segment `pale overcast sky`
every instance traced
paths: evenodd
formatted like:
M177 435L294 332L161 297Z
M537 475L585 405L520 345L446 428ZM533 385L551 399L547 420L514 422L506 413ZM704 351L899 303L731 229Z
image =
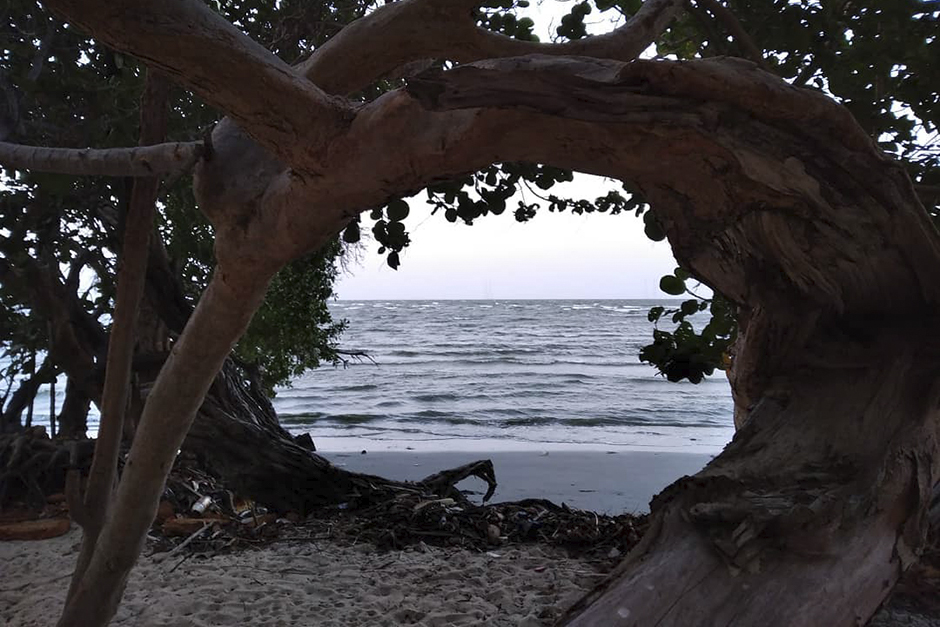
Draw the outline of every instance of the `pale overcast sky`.
M413 243L401 254L401 267L396 271L388 267L373 241L367 241L359 264L351 264L348 272L337 281L336 289L339 299L493 299L562 298L585 299L622 298L664 298L658 287L659 278L676 267L667 242L653 243L644 236L642 221L631 213L612 216L603 213L584 216L541 212L527 224L517 223L511 215L517 201L509 200L504 215L483 217L470 226L448 223L440 212L432 217L423 192L409 200L411 214L406 221ZM548 1L533 4L528 12L542 41L550 41L549 34L573 3ZM573 183L551 190L554 194L593 199L620 185L597 177L578 175ZM587 21L592 32L608 31L614 24L591 15ZM364 242L369 231L368 220L363 222Z
M360 264L352 264L348 273L338 280L336 291L340 299L489 299L564 298L587 299L616 298L661 298L665 296L658 288L659 278L676 267L667 242L654 243L644 236L642 220L631 213L613 216L606 214L578 215L541 212L528 223L517 223L510 213L516 202L509 202L506 214L478 219L473 226L447 222L440 212L432 217L420 194L409 201L413 211L406 221L412 237L412 243L401 255L401 267L396 271L388 267L373 240L365 243ZM578 176L575 183L565 186L566 193L576 196L580 190L587 199L603 195L612 184L596 177ZM369 228L363 228L364 240Z

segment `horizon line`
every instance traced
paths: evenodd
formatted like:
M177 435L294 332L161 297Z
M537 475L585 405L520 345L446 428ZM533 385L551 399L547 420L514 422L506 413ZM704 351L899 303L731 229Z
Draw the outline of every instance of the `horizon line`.
M606 297L598 298L544 297L546 298L532 298L528 297L516 298L455 298L451 297L437 298L350 298L330 297L329 302L346 301L465 301L631 301L676 301L689 300L675 297L657 298L640 298L630 297L610 298Z

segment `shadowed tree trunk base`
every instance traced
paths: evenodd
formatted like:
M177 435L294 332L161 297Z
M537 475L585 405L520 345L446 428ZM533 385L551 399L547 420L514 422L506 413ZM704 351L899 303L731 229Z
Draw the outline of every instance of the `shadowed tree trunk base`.
M280 426L272 406L264 394L245 380L237 366L228 359L210 389L183 444L183 450L196 457L199 463L231 490L277 511L305 514L320 506L351 502L366 503L389 498L402 491L422 491L444 497L463 498L453 485L470 476L478 477L489 485L486 501L494 490L496 482L492 464L486 460L437 473L420 482L402 482L348 471L336 466L301 443Z
M864 625L879 607L903 572L915 561L928 528L928 507L940 468L938 433L940 426L940 368L936 359L909 337L906 342L893 335L871 345L867 362L837 366L837 355L818 352L812 358L829 358L831 366L797 368L771 382L751 408L745 424L725 451L696 476L680 479L653 500L650 532L607 581L572 608L562 622L567 625L689 627L748 625L800 627Z

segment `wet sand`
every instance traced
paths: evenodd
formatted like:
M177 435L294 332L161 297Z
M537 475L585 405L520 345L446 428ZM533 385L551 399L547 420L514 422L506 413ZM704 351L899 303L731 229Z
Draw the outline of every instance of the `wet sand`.
M612 514L648 512L650 498L679 477L696 473L713 457L707 454L619 450L612 452L601 450L527 450L523 451L471 451L421 452L417 451L350 453L320 453L345 469L402 480L418 480L441 470L458 466L480 459L491 459L494 464L498 486L492 502L513 501L528 498L543 498L577 508ZM460 484L461 488L478 492L471 497L478 500L485 491L485 483L472 477Z

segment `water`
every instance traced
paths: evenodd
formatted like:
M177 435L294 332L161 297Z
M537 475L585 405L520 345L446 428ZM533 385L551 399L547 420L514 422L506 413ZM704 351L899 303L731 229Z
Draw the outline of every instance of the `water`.
M330 305L335 318L350 321L341 343L344 348L366 350L375 362L351 360L346 367L323 366L295 380L292 387L279 389L274 404L284 425L293 433L309 432L321 450L502 450L581 447L717 453L733 435L730 388L721 372L698 385L668 382L636 358L640 347L651 340L651 327L645 312L659 301L593 301L339 301ZM48 426L48 387L44 386L36 401L33 424ZM65 377L60 377L56 387L57 408L64 402ZM89 436L96 435L98 415L94 408L89 417Z
M639 348L650 341L652 324L645 317L649 307L660 302L631 300L557 301L339 301L330 306L335 318L350 321L341 346L366 351L375 362L351 360L345 367L321 367L295 380L292 387L280 389L274 403L284 425L293 433L309 432L322 450L470 449L479 450L583 446L715 453L729 440L733 432L730 388L722 372L698 385L669 383L637 358Z

